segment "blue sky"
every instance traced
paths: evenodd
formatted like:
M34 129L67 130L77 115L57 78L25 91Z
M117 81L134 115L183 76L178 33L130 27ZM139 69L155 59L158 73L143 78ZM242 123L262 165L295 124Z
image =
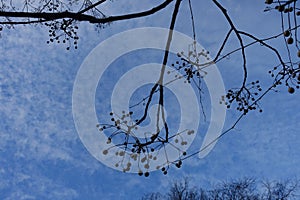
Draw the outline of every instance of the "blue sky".
M65 46L56 44L46 45L48 30L38 26L20 26L15 29L6 30L2 32L0 55L0 120L0 199L135 199L149 192L166 190L172 180L190 177L193 185L207 187L219 181L249 176L261 179L282 179L293 178L300 174L299 139L299 90L292 95L288 93L285 86L280 87L278 93L270 93L261 102L263 113L254 112L245 117L234 130L223 137L208 156L203 159L196 157L186 160L180 170L171 168L166 177L160 171L152 172L148 178L120 172L106 166L94 158L86 149L79 138L74 123L72 113L72 91L77 72L86 56L102 41L113 35L122 31L145 26L168 27L172 6L150 17L124 22L116 22L97 33L92 25L82 24L79 30L79 50L65 50ZM223 3L239 28L261 37L280 32L279 14L262 12L265 6L262 2L224 0ZM212 3L193 0L198 42L215 55L221 40L228 29L227 23ZM258 45L248 50L249 80L262 79L264 85L273 81L268 74L269 66L273 66L275 57ZM231 58L218 64L226 88L239 85L241 72L239 56L232 56ZM117 1L103 5L104 12L108 14L131 11L148 8L159 3L161 1L147 1L141 6L137 0L129 4L121 1ZM187 1L183 1L176 25L176 30L191 36L190 18ZM225 127L229 128L238 114L233 110L228 110ZM281 49L282 40L272 43ZM233 40L226 50L234 48L236 44ZM197 148L201 145L196 143L192 148ZM97 93L100 102L101 94Z

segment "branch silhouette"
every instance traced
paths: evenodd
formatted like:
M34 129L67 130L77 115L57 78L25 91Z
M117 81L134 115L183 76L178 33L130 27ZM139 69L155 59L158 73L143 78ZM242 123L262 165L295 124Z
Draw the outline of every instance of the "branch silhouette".
M198 19L194 16L192 0L164 0L159 4L147 10L127 14L108 16L104 15L100 8L108 0L99 0L95 2L84 0L77 13L60 1L55 5L50 1L41 1L39 7L32 6L30 1L25 1L23 8L19 9L14 8L12 1L6 6L7 1L1 0L0 5L0 18L1 16L0 27L3 32L3 26L39 24L44 25L49 29L49 39L46 43L58 42L67 43L69 49L73 44L76 50L79 37L77 31L79 23L84 22L101 26L114 22L135 19L153 15L162 10L174 2L165 48L162 56L161 71L155 83L144 98L129 108L140 106L142 102L146 102L141 115L134 123L128 124L126 118L131 118L132 112L122 114L122 116L118 116L114 113L110 113L112 119L112 124L104 124L98 125L99 130L108 129L112 130L107 142L111 142L113 138L121 135L125 138L114 147L122 147L124 151L118 153L123 156L122 163L126 154L138 159L140 163L147 162L145 169L140 171L140 175L149 176L148 172L151 152L156 150L160 153L165 153L165 164L158 167L165 175L172 164L178 167L182 166L182 161L195 155L204 150L235 128L248 112L255 110L262 112L260 102L266 94L276 90L278 86L284 84L288 89L288 93L294 93L300 84L300 73L299 60L300 54L298 34L298 18L300 14L297 0L280 1L267 0L265 12L278 12L280 16L281 32L262 39L251 33L239 29L227 10L219 0L211 0L216 7L216 10L222 14L229 26L226 34L220 42L220 45L213 58L204 62L199 62L197 55L203 56L204 52L198 53L195 45L197 37L197 27L194 22ZM184 144L183 132L192 133L192 130L183 130L177 133L171 133L164 108L166 104L165 97L165 87L172 82L165 83L166 67L170 61L170 47L173 41L173 33L180 11L180 7L184 1L188 3L192 32L194 43L190 45L192 49L187 55L178 51L178 60L172 65L174 71L183 75L174 78L173 82L185 79L185 83L193 85L198 91L199 98L203 115L206 116L202 102L202 89L201 82L206 75L205 69L226 59L230 56L239 52L242 59L240 67L243 72L241 84L239 86L230 88L224 96L220 97L221 103L229 109L235 106L240 115L233 124L207 145L198 151L189 153L183 151L175 143L177 136ZM266 89L261 88L259 80L248 81L248 70L246 49L258 44L275 55L277 64L268 71L273 81ZM158 105L155 123L156 132L149 136L145 134L145 138L140 139L134 134L133 130L146 121L155 94L158 94ZM170 161L165 150L165 144L171 145L179 154L178 160ZM283 51L268 42L284 37L285 50ZM238 47L228 52L224 49L229 43L232 35L238 43ZM190 54L198 59L191 59ZM102 153L107 154L107 149ZM123 170L128 172L128 167ZM162 121L163 127L159 126ZM145 158L140 158L141 154Z
M18 12L12 11L8 12L4 11L0 11L0 17L12 18L16 18L39 19L34 21L24 21L20 22L18 21L14 21L0 22L0 24L9 24L13 25L24 24L38 23L42 22L51 21L59 19L72 19L78 21L85 21L93 24L97 23L102 24L109 23L117 21L122 21L137 18L148 16L153 14L163 9L170 4L173 0L167 0L157 6L145 11L128 14L123 15L111 16L103 18L98 18L92 15L88 15L84 13L101 4L106 0L102 0L81 11L77 12L71 12L67 11L61 12L24 12Z

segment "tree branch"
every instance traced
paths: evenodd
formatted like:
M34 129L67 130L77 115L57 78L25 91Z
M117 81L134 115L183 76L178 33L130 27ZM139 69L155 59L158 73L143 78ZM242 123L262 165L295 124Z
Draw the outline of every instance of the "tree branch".
M85 12L89 10L85 9L76 13L67 11L55 13L51 12L43 12L39 13L29 12L11 12L1 11L0 13L0 17L19 18L37 18L41 20L45 20L49 21L68 18L73 19L79 21L86 21L90 23L103 23L101 24L117 21L119 21L131 19L143 17L154 14L155 13L163 9L170 4L170 3L175 0L165 0L164 2L157 6L145 11L134 13L124 15L112 16L105 18L98 18L94 16L90 15L83 14L83 10ZM89 7L90 9L96 6L95 5L95 4ZM103 1L98 2L99 3Z
M242 86L240 91L244 88L246 84L247 77L248 71L247 73L246 59L245 50L242 38L239 31L238 31L233 22L229 16L226 9L216 0L213 0L213 1L215 4L221 11L230 25L231 28L235 33L237 37L241 47L242 56L243 60L243 64L244 76Z
M106 0L102 0L100 1L96 2L98 3L93 4L82 10L77 13L80 13L81 14L86 12L90 10L103 3L107 1Z
M167 62L168 61L169 51L172 39L173 33L174 28L177 16L179 10L180 4L183 0L176 0L176 1L169 29L169 33L167 42L163 59L162 68L160 74L159 80L157 82L152 88L149 97L148 101L147 101L145 109L144 114L141 119L139 119L136 123L136 125L138 125L146 119L146 118L150 103L154 94L156 91L157 87L159 87L159 105L157 115L157 129L156 133L152 138L151 136L151 140L141 145L144 146L151 144L158 138L159 134L159 126L158 128L159 120L159 115L160 111L162 114L162 118L164 125L164 126L166 133L165 141L167 142L168 140L168 132L169 132L167 123L166 123L164 110L163 108L164 102L163 87L163 79Z

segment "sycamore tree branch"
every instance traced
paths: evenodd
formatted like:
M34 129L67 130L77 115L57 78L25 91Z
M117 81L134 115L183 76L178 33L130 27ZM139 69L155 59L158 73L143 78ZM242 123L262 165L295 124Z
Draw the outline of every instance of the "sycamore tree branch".
M274 52L279 60L284 69L285 69L285 63L282 58L278 50L270 45L264 42L265 41L258 38L253 35L243 31L239 31L239 33L249 37L250 38L258 42L262 45L268 48Z
M235 26L232 20L228 14L226 9L216 0L213 0L213 1L215 4L221 11L225 17L229 24L231 28L234 32L240 44L241 50L243 61L243 66L244 74L242 86L240 92L245 87L248 73L247 70L246 57L244 44L241 36L240 33Z
M142 118L137 121L135 126L138 125L143 122L146 118L151 101L153 96L156 92L158 87L159 95L159 106L157 112L157 120L156 124L157 128L155 135L152 136L150 141L147 142L143 144L140 145L142 146L146 146L155 142L155 140L159 137L160 129L158 126L159 125L160 113L162 114L162 118L166 134L164 141L164 142L168 142L169 136L169 131L167 123L165 117L164 108L163 110L164 102L163 78L164 76L166 67L168 59L170 46L171 44L174 29L176 20L178 15L180 5L182 1L183 0L176 0L175 6L173 12L171 22L170 24L168 37L164 54L161 72L160 71L160 76L158 80L151 90Z
M240 34L247 36L252 39L254 40L246 45L245 43L243 47L241 47L237 48L223 55L221 55L224 49L226 44L228 44L228 40L230 36L232 33L232 29L230 29L226 35L224 40L219 48L218 52L212 61L206 62L200 64L192 61L184 60L195 66L200 67L202 68L200 69L204 69L223 60L234 53L238 52L239 51L243 48L247 48L256 44L260 44L264 46L274 52L282 65L285 67L284 62L279 51L275 48L270 45L269 46L266 42L277 38L284 35L284 32L281 32L275 35L265 38L261 38L263 39L258 38L253 35L243 31L239 31ZM300 25L296 25L295 27L291 28L290 27L290 31L299 29Z
M270 86L259 96L249 105L251 106L256 105L258 102L278 85L280 85L283 80L288 76L286 63L283 59L279 51L274 47L266 43L266 41L274 39L285 34L283 32L265 39L260 39L251 34L247 32L241 31L235 28L226 10L217 0L212 0L220 9L229 23L231 27L224 40L213 62L217 62L237 51L242 51L243 57L245 56L244 50L248 47L254 44L258 43L272 51L278 58L279 62L283 69L283 72L279 72L275 79L275 82ZM223 132L217 137L213 139L210 143L203 147L199 150L181 159L182 160L192 157L203 151L213 144L222 137L235 128L240 121L244 118L245 114L243 112L232 125L232 126ZM219 58L224 47L228 39L232 32L234 31L240 42L240 47L234 50ZM246 44L242 44L242 35L251 38L253 42ZM295 30L300 26L296 24L293 28L289 28L290 31ZM284 5L286 5L295 1L289 1ZM211 63L206 63L205 67ZM246 67L244 59L244 68ZM292 64L291 60L289 63ZM242 86L241 91L244 86Z
M224 40L223 41L222 45L220 46L222 47L220 47L218 52L213 60L214 63L216 63L224 48L227 43L228 40L231 34L233 29L231 28L228 32Z
M193 153L181 159L183 160L187 159L196 155L201 152L202 152L212 145L213 144L220 139L225 135L234 129L237 125L245 116L244 114L240 114L236 121L234 122L232 126L223 132L217 137L215 138L209 143L205 146L200 149L200 150ZM277 83L283 80L284 78L284 76L281 76L278 80L266 89L251 105L253 105L260 101L260 100L276 87Z
M283 67L285 67L284 63L285 63L282 59L281 55L280 54L277 49L276 49L270 45L269 46L266 42L270 40L276 39L279 37L284 35L284 33L282 32L267 38L260 39L248 33L241 31L239 31L240 33L249 37L253 39L254 41L244 45L244 48L246 48L258 43L273 51L276 55ZM217 55L213 61L216 63L220 62L220 61L234 53L241 50L241 47L238 48L226 54L221 56L221 51L219 51ZM231 32L229 32L226 37L222 44L221 48L223 48L224 47L230 33ZM291 31L294 30L298 30L296 29L300 28L300 25L298 25L290 29ZM210 66L208 65L212 63L205 63L201 65L198 66L203 66L205 67ZM192 64L196 65L195 63Z
M103 3L107 1L108 0L102 0L100 1L99 1L91 5L84 9L79 11L80 12L77 12L81 14L86 12L94 8Z
M65 19L67 18L79 21L85 21L91 23L98 23L102 24L117 21L127 20L137 18L148 16L153 14L163 9L169 5L173 0L165 0L164 2L157 6L145 11L128 14L122 15L112 16L104 18L98 18L94 16L85 14L83 13L88 11L88 9L85 9L81 11L77 12L71 12L67 11L54 13L52 12L23 12L1 11L0 13L0 17L12 18L35 19L40 19L37 21L51 21L59 19ZM0 24L20 24L24 24L24 22L16 22L10 21L12 22L0 22ZM95 7L95 4L87 8L91 9ZM97 5L105 1L99 1ZM31 22L29 21L26 23L28 24ZM33 22L36 23L38 22Z
M165 119L165 115L163 107L164 103L163 77L164 77L166 67L168 59L169 53L169 51L173 35L173 31L175 26L175 24L179 10L180 5L182 1L183 0L176 0L176 2L173 13L170 26L169 29L169 33L167 42L164 55L161 72L160 77L158 82L159 86L159 104L157 116L157 126L159 123L159 116L160 106L162 107L161 111L162 115L162 118L164 126L166 132L166 136L165 139L167 143L169 135L168 137L169 132L168 130L168 126Z

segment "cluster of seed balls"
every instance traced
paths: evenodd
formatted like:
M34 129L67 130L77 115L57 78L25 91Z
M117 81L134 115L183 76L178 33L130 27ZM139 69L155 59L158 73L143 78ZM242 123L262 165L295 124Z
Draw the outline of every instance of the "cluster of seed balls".
M300 62L298 65L298 68L292 69L281 69L281 71L277 72L278 75L282 75L280 77L284 76L288 76L288 77L285 82L285 84L288 88L288 92L292 94L295 92L295 88L298 89L300 88ZM271 77L275 77L275 71L279 70L278 69L278 67L274 67L273 69L269 71L269 74L271 74ZM278 85L282 85L282 81L281 80L277 80L274 85L275 88Z
M232 107L231 106L235 101L237 104L237 110L243 112L243 114L247 114L249 111L259 109L259 112L263 112L259 105L257 101L256 103L256 98L262 90L258 80L254 82L252 82L241 89L229 89L226 95L221 97L222 98L220 102L220 105L224 103L227 107L228 109Z
M71 45L72 47L72 42L75 49L79 48L77 47L79 38L77 32L78 26L75 25L74 26L72 21L63 19L62 21L53 21L49 23L45 23L45 25L49 27L49 37L50 37L46 44L48 44L52 43L56 41L58 43L67 43L68 45L65 49L70 50Z
M283 4L275 6L275 9L279 11L280 12L289 13L294 11L294 8L286 5L289 5L287 4ZM286 42L290 45L294 43L294 40L291 33L291 30L287 30L284 32L284 36L287 37ZM268 4L272 4L273 2L273 0L266 0L265 3ZM296 14L296 16L300 16L300 11L297 11ZM300 56L300 49L297 54L298 56L299 58Z
M281 5L274 6L276 7L274 8L280 12L288 13L293 11L294 10L293 7L287 7L283 4ZM265 3L265 4L269 4L269 5L273 3L273 0L266 0ZM299 11L295 14L300 15L300 12Z
M117 156L124 157L119 162L115 164L115 167L123 167L123 172L127 172L130 171L131 165L130 159L140 162L143 166L146 171L139 170L137 174L140 176L145 175L143 176L147 177L151 174L148 171L150 167L151 160L155 160L158 158L151 153L155 151L155 149L150 147L146 146L142 148L138 145L139 142L136 143L130 143L131 148L132 147L131 151L121 150L116 152L115 155ZM115 132L109 136L106 142L107 144L111 144L114 136L121 134L125 134L126 130L122 130L127 126L133 126L128 124L132 122L130 119L134 113L132 111L128 112L123 111L121 116L116 115L115 113L111 112L109 114L111 117L111 121L115 124L107 125L109 124L104 125L98 124L96 126L101 133L106 129L115 128L121 132ZM169 167L173 164L179 169L182 165L182 160L180 159L177 161L171 162L167 161L162 165L155 168L162 171L164 175L167 175ZM182 145L187 145L186 141L181 140L177 138L173 141ZM124 143L119 144L115 145L119 147L123 146L127 150L129 144L126 140ZM104 149L102 152L103 155L109 155L109 149ZM188 136L194 134L194 130L186 130ZM124 163L126 159L125 158L127 154L130 157L128 163ZM184 151L181 151L182 156L186 156L188 154ZM148 154L143 157L139 158L141 154Z
M177 53L177 57L180 58L181 62L177 61L176 62L171 64L172 67L179 72L182 72L186 78L185 83L191 83L191 79L195 78L194 77L198 78L202 78L208 73L202 70L197 70L195 66L189 62L191 56L195 58L197 64L199 61L200 56L204 56L207 60L209 60L208 56L209 52L204 52L204 50L201 51L203 52L198 53L198 54L192 51L189 52L189 56L187 56L183 53L185 52ZM178 75L175 75L175 78L179 78ZM169 74L172 72L170 71L166 72Z
M296 85L296 88L299 89L300 79L299 68L298 70L292 69L287 69L289 70L284 69L280 72L282 76L283 75L288 75L289 78L287 80L288 80L295 85L294 82L295 82L299 85ZM278 1L274 2L273 0L266 0L265 3L269 5L274 3L278 3L280 5L277 5L274 7L278 12L289 13L294 11L294 8L288 5L294 2L292 1L284 1L281 5ZM292 30L289 28L283 32L283 34L286 39L286 42L289 46L290 45L294 44L294 39L292 34ZM290 84L286 81L286 85L288 88L288 92L292 94L295 92L295 88ZM275 76L274 73L278 68L279 67L274 67L272 71L271 69L269 72L273 78ZM282 81L276 81L274 86L283 84L282 83ZM300 10L296 11L295 10L295 15L298 16L300 16ZM298 48L297 55L299 58L300 56L300 51ZM295 33L297 30L296 28Z

